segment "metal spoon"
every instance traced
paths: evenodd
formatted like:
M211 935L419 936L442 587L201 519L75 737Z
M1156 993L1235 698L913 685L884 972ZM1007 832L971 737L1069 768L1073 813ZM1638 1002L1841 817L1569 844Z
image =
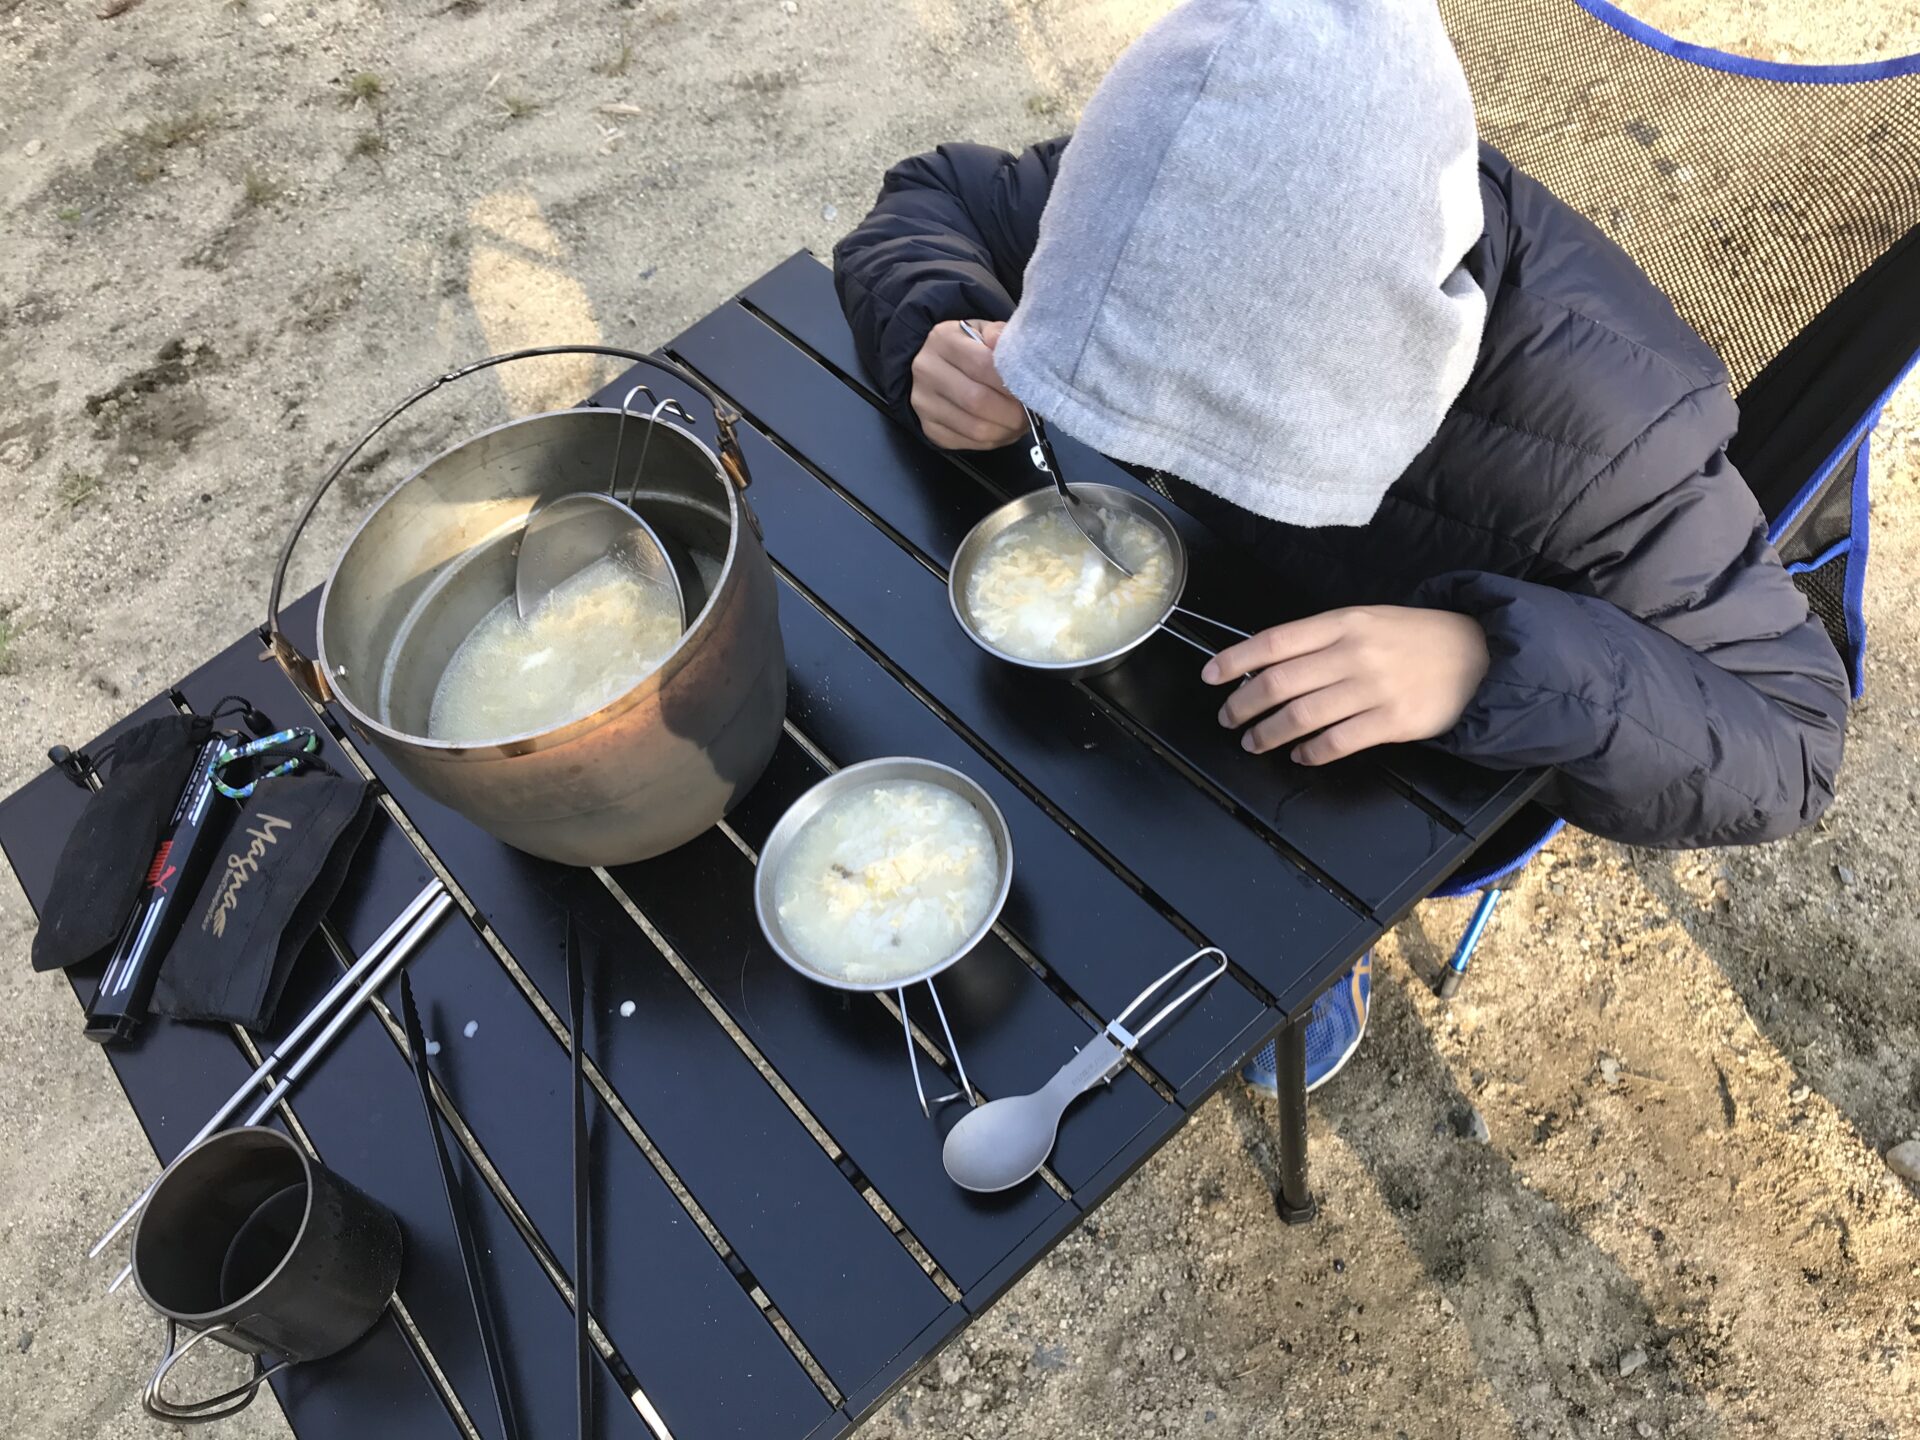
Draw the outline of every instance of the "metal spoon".
M1023 404L1022 409L1028 424L1033 443L1029 451L1030 461L1036 469L1049 476L1059 495L1068 518L1105 562L1127 579L1135 574L1115 553L1104 518L1099 510L1074 494L1063 478L1043 421ZM969 322L962 320L957 323L968 337L984 345L984 339Z
M614 555L632 568L646 582L666 586L674 597L680 629L687 623L685 592L677 566L660 534L629 504L616 499L620 450L630 403L646 386L635 386L622 401L620 428L614 449L613 467L606 492L574 492L542 502L530 513L516 549L515 600L518 617L525 623L555 590L601 559ZM654 406L629 499L638 487L654 425L667 407L680 408L671 399Z
M943 1145L943 1165L952 1181L966 1190L982 1193L1000 1192L1023 1182L1042 1169L1054 1146L1061 1117L1079 1095L1117 1075L1141 1040L1227 970L1227 956L1211 946L1195 953L1154 982L1035 1093L996 1099L969 1112L950 1131ZM1128 1017L1196 963L1209 956L1217 957L1218 966L1168 1003L1135 1032L1125 1028Z
M582 492L562 496L538 506L530 517L521 538L515 576L515 605L522 622L530 619L557 589L600 560L613 556L627 565L645 582L667 588L673 596L680 629L686 628L685 595L677 570L660 536L631 508L608 495L596 492Z

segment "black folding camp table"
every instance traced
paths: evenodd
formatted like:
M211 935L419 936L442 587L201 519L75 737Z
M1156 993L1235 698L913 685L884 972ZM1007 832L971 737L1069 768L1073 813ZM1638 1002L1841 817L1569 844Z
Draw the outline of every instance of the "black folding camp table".
M1249 754L1222 728L1190 647L1158 634L1115 672L1077 684L1010 670L970 644L949 613L943 568L970 525L1037 479L1021 452L945 456L888 417L861 372L824 266L798 254L667 347L740 409L754 507L777 570L790 685L789 728L766 775L723 825L663 858L602 873L538 861L508 848L410 787L375 745L321 714L330 762L369 767L388 792L324 932L301 959L280 1014L296 1018L438 872L461 902L408 965L431 1036L524 1435L572 1434L572 1331L562 1288L572 1255L563 916L586 935L594 1223L587 1295L610 1353L595 1370L604 1435L817 1440L847 1432L1066 1236L1270 1038L1281 1038L1281 1215L1309 1218L1301 1022L1313 999L1536 792L1538 775L1487 773L1418 747L1372 753L1316 770ZM988 789L1011 827L1017 871L1000 927L940 983L970 1080L987 1098L1035 1088L1154 978L1204 943L1230 955L1232 971L1142 1048L1137 1063L1069 1111L1046 1173L996 1198L963 1193L942 1172L940 1142L965 1105L920 1112L899 1020L878 998L813 987L770 953L753 918L753 856L788 803L834 765L895 753L956 765ZM462 1415L490 1440L498 1433L456 1244L404 1051L387 1016L365 1011L280 1113L325 1163L393 1209L407 1234L405 1274L390 1317L349 1353L290 1371L275 1387L301 1440L457 1436ZM233 1030L155 1021L108 1057L159 1159L169 1161L254 1065ZM0 804L0 843L36 907L86 791L51 767ZM243 695L279 725L316 723L308 706L249 634L126 720ZM1277 621L1256 571L1177 515L1194 557L1188 604L1243 626ZM1135 478L1061 435L1060 460L1071 478L1140 488ZM708 422L699 400L661 371L642 376ZM625 378L588 402L618 405ZM73 986L84 1001L98 973L78 971Z

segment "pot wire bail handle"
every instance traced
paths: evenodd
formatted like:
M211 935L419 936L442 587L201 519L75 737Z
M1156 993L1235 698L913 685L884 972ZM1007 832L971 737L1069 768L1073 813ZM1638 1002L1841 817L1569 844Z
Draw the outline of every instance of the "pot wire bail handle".
M394 406L341 456L310 495L283 544L271 580L264 637L273 658L310 703L322 707L333 697L330 681L313 658L306 656L284 631L280 615L286 578L297 543L326 495L350 465L380 433L417 403L450 383L494 367L519 360L577 354L599 355L663 369L696 390L713 410L721 464L737 490L744 492L752 481L734 428L742 416L697 374L663 354L646 354L614 346L574 344L527 348L490 356L441 374Z

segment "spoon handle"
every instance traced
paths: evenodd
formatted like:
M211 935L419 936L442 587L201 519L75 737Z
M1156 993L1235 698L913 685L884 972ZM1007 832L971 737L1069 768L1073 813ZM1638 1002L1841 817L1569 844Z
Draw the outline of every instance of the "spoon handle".
M1061 1112L1077 1096L1109 1080L1126 1066L1126 1053L1103 1033L1092 1037L1047 1083L1041 1091Z
M1049 476L1059 496L1068 519L1105 563L1125 578L1132 579L1134 572L1113 552L1105 521L1098 509L1076 495L1067 484L1054 453L1044 421L1030 409L1023 406L1033 441L1028 457L1034 467Z
M1022 408L1033 442L1029 450L1030 464L1048 477L1057 492L1068 519L1105 563L1127 579L1133 578L1134 572L1112 550L1104 521L1097 510L1074 494L1068 485L1054 453L1045 422L1022 402ZM967 337L984 346L986 341L969 322L963 319L956 322Z

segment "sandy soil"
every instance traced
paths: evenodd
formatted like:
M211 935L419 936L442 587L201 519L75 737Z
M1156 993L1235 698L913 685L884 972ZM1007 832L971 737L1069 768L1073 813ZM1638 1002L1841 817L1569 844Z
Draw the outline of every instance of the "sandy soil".
M1842 801L1816 831L1765 850L1664 857L1569 837L1528 871L1497 915L1464 998L1444 1011L1423 985L1465 919L1462 902L1427 905L1384 948L1372 1038L1313 1109L1322 1223L1286 1232L1271 1218L1269 1105L1229 1093L863 1433L873 1436L1764 1436L1883 1440L1920 1433L1920 1208L1881 1156L1920 1127L1920 922L1915 908L1920 782L1909 744L1920 709L1920 396L1910 387L1886 421L1875 505L1870 693L1856 713ZM257 620L273 551L321 461L408 387L460 358L560 336L654 345L800 245L823 252L864 208L886 163L947 137L1017 143L1065 126L1106 64L1162 0L580 0L141 4L102 20L94 3L0 2L0 792L28 778L51 740L82 740ZM159 1335L139 1306L99 1295L106 1271L81 1260L88 1237L148 1173L149 1155L99 1053L79 1042L65 986L26 970L30 915L9 881L0 911L0 1434L80 1440L151 1433L133 1397ZM1633 10L1688 37L1780 60L1839 60L1920 50L1914 0L1636 0ZM348 518L409 461L497 414L575 395L587 375L563 367L482 386L411 423L323 521L310 555L330 553ZM269 1404L222 1433L286 1434Z

